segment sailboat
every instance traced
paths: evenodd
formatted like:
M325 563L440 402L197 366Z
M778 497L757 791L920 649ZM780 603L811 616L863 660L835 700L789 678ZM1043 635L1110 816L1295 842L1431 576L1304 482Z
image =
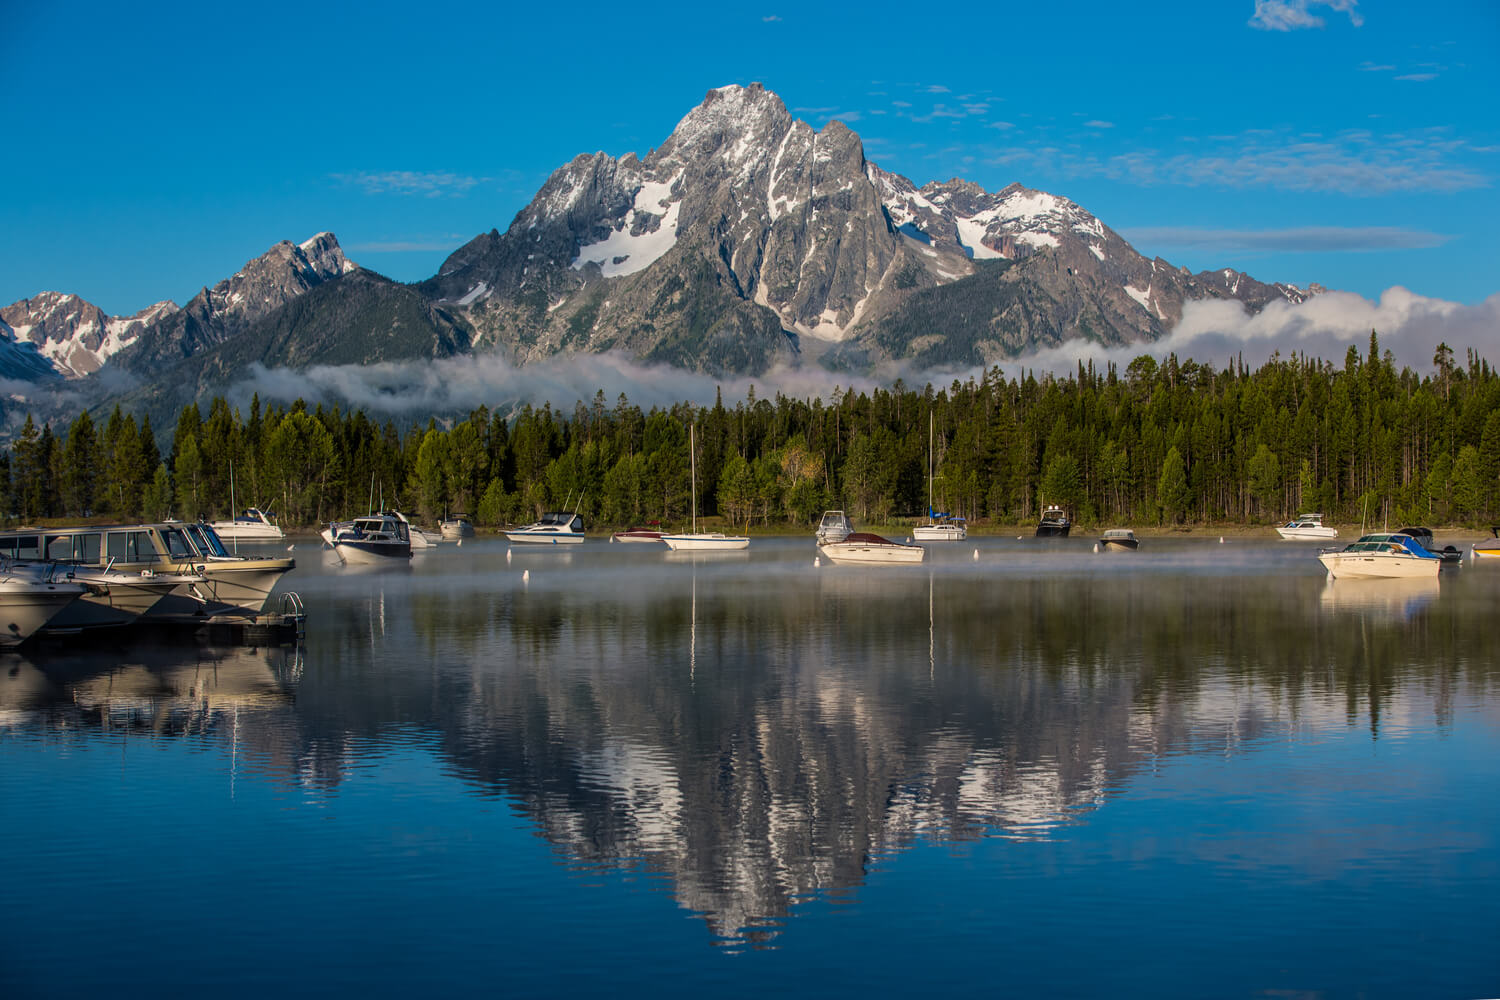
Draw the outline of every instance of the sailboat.
M966 539L966 526L963 518L950 515L944 512L936 512L932 506L933 496L933 415L929 413L929 482L928 523L913 529L912 537L916 541L957 541Z
M692 501L692 532L687 534L661 535L661 541L674 551L734 550L747 548L750 541L748 536L726 535L722 532L698 533L696 522L696 462L695 425L690 425L690 442Z

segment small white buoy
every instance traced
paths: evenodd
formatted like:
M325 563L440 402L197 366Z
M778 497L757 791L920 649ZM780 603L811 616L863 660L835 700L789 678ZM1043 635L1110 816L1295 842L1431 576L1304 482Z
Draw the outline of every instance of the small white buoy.
M508 564L512 561L512 551L508 547L506 554L506 560Z
M816 568L820 567L821 563L820 557L815 556L814 563L814 567Z
M293 545L288 545L287 550L288 552L293 551L295 547L295 543L291 544Z
M1097 554L1100 550L1100 545L1096 542L1093 546L1092 551Z
M1017 540L1020 540L1024 537L1019 535L1017 536Z
M973 554L972 556L973 560L977 561L979 557L979 553L977 548L973 550Z
M1224 540L1223 536L1220 536L1219 540L1219 544L1224 544Z
M905 539L906 544L912 544L914 539L910 536L909 536Z
M615 538L613 534L612 534L610 538L610 542L612 545L615 541Z
M529 569L523 571L522 580L523 584L529 583Z
M463 538L459 538L456 543L456 547L461 547L463 543Z

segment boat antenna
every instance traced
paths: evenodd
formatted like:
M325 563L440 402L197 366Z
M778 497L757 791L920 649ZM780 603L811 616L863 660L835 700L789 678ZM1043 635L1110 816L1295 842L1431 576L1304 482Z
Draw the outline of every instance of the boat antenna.
M376 474L372 472L372 475L370 491L370 497L367 504L367 513L373 513L374 498Z

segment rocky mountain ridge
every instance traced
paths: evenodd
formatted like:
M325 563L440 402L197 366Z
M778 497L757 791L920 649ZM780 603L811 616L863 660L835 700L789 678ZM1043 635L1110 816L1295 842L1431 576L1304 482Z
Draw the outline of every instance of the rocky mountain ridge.
M623 351L638 359L720 374L760 373L777 361L859 370L892 360L959 367L994 364L1033 348L1081 338L1108 345L1150 342L1167 333L1194 299L1237 299L1253 312L1276 300L1302 302L1310 292L1286 284L1265 284L1233 269L1192 274L1159 258L1148 259L1092 214L1066 198L1012 184L994 193L959 178L921 186L866 159L860 137L836 120L818 130L793 117L776 95L757 84L714 89L645 157L583 154L556 170L504 232L492 228L453 252L431 279L404 287L357 268L328 232L297 245L283 241L179 308L162 302L133 317L110 317L75 296L46 293L0 310L16 349L0 355L0 373L44 368L77 379L110 364L152 379L195 357L193 380L233 376L225 366L248 358L297 366L311 359L388 360L466 350L500 352L519 364L558 354ZM290 306L343 283L308 306Z

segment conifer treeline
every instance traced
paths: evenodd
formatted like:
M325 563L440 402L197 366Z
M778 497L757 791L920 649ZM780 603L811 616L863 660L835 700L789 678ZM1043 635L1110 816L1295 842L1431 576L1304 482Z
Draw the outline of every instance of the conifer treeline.
M548 405L524 408L509 420L482 407L448 426L378 424L362 412L296 403L285 409L253 402L247 416L214 399L205 418L195 404L180 413L164 456L151 427L116 409L102 427L84 412L60 435L29 420L3 461L4 510L23 521L62 517L211 519L231 514L231 469L235 501L274 508L288 525L308 525L363 512L382 501L432 519L463 510L485 525L530 521L541 511L579 504L590 524L681 523L689 509L688 423L697 421L699 513L726 517L736 524L809 524L827 507L842 507L864 523L926 514L929 416L935 429L933 505L974 520L1029 523L1044 504L1060 503L1085 523L1263 522L1311 509L1354 521L1365 508L1399 521L1486 523L1500 512L1500 378L1472 351L1464 367L1440 344L1431 376L1396 369L1372 332L1368 355L1350 347L1342 367L1301 356L1274 358L1257 370L1139 357L1123 372L1082 367L1070 377L1004 377L999 369L942 390L894 387L869 393L834 392L830 401L748 397L731 407L681 404L645 412L622 396L611 406L601 392L567 416Z

